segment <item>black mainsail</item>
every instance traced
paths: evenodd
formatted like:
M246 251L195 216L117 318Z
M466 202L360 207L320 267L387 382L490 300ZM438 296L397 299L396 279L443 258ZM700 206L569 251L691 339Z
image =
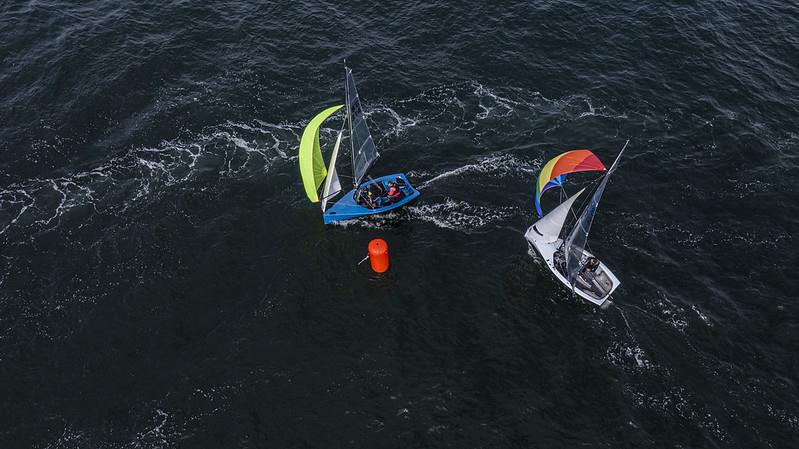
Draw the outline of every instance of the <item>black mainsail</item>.
M367 125L354 80L351 69L345 67L346 75L346 101L350 130L352 150L353 172L354 184L356 188L360 185L372 165L379 155Z

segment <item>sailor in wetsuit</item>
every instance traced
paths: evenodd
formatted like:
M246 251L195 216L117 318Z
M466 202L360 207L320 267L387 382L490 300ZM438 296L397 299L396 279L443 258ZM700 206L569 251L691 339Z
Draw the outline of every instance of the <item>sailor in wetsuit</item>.
M359 189L355 192L353 197L357 204L363 207L365 207L366 203L365 202L365 196L364 189Z
M369 188L372 192L374 196L381 196L385 195L386 191L386 190L382 183L380 182L372 182L374 183L370 184Z
M363 207L371 208L373 209L375 207L373 198L371 193L368 188L364 187L359 189L358 189L354 197L357 204Z
M381 182L374 182L369 185L367 190L369 195L372 200L372 209L382 207L386 201L384 196L386 191Z
M372 209L376 209L376 197L371 189L364 187L358 191L356 201L360 206L365 207Z

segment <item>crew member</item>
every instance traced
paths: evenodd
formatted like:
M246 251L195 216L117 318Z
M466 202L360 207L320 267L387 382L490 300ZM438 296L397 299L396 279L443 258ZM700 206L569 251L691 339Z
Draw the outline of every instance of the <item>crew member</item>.
M371 209L375 209L376 207L375 197L371 189L365 189L366 196L365 201L366 199L366 205Z
M599 261L595 256L594 258L593 256L588 258L581 272L590 272L592 273L596 271L596 270L599 266Z
M398 187L393 181L389 181L388 183L389 189L387 194L390 201L395 202L402 198L402 191Z

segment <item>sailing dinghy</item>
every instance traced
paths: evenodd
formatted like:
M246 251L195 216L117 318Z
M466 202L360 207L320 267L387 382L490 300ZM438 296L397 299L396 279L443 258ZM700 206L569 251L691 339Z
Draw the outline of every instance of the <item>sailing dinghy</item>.
M345 67L345 104L330 107L317 114L306 127L301 138L299 150L299 162L301 175L308 199L313 202L321 202L324 224L387 212L403 206L416 199L420 194L410 183L403 172L372 179L368 174L370 169L379 155L367 125L351 69ZM319 132L324 121L344 107L346 113L331 154L328 166L326 168L320 147ZM352 175L353 189L340 196L343 190L336 168L341 142L348 138L352 159ZM393 195L387 195L394 185ZM336 202L331 201L339 196Z
M584 149L568 151L552 159L542 168L536 183L535 208L540 219L526 230L525 237L529 245L539 253L547 266L557 279L581 298L599 306L603 306L620 284L619 280L606 265L587 249L587 239L600 200L608 181L615 170L627 144L628 140L609 169L589 150ZM592 183L593 189L586 187L564 200L546 215L542 213L540 198L545 191L555 187L563 187L567 174L586 171L604 171L602 175ZM577 201L587 190L589 194L585 197L581 207L574 207Z

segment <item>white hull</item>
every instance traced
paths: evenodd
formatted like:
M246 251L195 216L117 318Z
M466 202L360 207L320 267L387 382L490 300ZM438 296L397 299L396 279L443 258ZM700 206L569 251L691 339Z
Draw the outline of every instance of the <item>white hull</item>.
M546 265L557 279L569 290L572 290L572 286L566 278L555 266L554 254L563 243L562 239L557 239L551 242L546 242L548 241L537 233L533 225L525 232L525 237L531 247L535 249L537 253L541 255ZM586 300L596 305L601 306L605 304L615 290L621 284L618 279L601 260L599 266L598 273L603 273L610 282L610 288L606 293L600 296L593 291L581 288L582 287L575 284L574 293ZM585 251L585 258L594 256L586 251Z

